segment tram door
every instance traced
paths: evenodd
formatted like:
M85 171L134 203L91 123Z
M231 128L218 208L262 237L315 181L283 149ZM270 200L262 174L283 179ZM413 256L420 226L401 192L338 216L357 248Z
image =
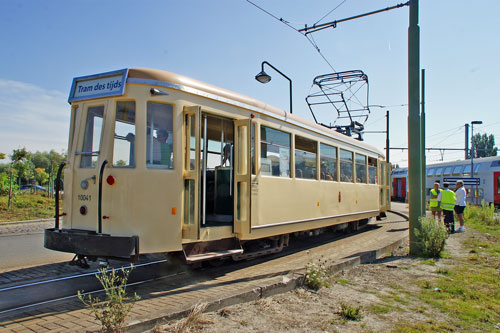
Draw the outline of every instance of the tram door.
M500 172L494 172L494 182L493 180L494 188L494 204L496 205L500 204Z
M200 107L184 107L184 122L186 155L184 169L184 206L183 239L195 240L200 238L200 228L227 226L233 226L234 219L234 123L232 119L216 116L202 112Z

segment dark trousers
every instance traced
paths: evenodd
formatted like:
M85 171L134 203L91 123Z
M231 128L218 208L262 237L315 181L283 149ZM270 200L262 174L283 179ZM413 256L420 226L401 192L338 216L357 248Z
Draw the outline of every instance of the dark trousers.
M455 231L454 224L454 214L453 210L443 210L444 216L444 221L446 228L449 233L453 233Z

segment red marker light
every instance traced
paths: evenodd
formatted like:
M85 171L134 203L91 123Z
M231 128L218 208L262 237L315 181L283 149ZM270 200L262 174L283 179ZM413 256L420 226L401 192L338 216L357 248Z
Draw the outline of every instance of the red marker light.
M106 178L106 181L109 185L113 185L115 182L115 178L111 175L110 175Z
M87 207L85 206L81 206L80 209L80 214L85 215L86 215L87 211Z

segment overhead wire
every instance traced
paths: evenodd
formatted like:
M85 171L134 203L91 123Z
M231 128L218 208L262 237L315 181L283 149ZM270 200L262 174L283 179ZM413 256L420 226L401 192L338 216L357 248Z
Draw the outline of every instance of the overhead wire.
M299 32L299 30L292 26L289 21L285 20L282 18L280 18L261 7L256 4L250 0L246 0L246 1L265 13L284 24L298 33L302 35L307 38L307 39L314 48L323 59L334 72L336 72L336 71L331 64L326 58L323 54L315 41L307 35L303 34L304 33Z
M330 11L316 22L312 25L315 26L317 24L332 13L334 11L346 2L348 0L343 0L343 1Z

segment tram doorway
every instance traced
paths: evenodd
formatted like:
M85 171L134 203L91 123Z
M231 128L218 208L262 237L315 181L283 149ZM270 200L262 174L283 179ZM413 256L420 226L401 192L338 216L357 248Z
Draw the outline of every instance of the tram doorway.
M201 202L200 227L210 227L232 225L234 218L234 195L233 191L234 175L233 170L234 162L233 158L234 154L234 124L232 119L225 118L202 113L201 118L201 134L200 157L201 163L200 174Z

